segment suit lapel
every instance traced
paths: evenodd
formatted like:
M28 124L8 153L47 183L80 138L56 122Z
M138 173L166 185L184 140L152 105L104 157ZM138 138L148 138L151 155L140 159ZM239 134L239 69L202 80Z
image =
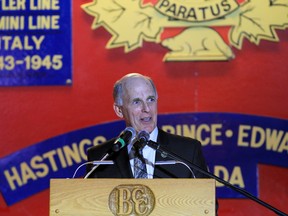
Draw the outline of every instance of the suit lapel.
M168 144L168 140L166 136L165 137L165 132L160 129L158 131L157 143L166 148ZM165 155L162 155L158 152L156 152L156 160L154 161L158 161L169 160Z
M167 137L165 136L165 132L160 129L158 131L157 143L158 143L162 146L167 147L168 143ZM164 175L163 174L163 170L165 170L166 166L170 166L168 165L162 165L164 166L159 165L154 167L154 178L164 178L168 176ZM165 161L170 160L169 158L162 154L156 151L156 153L155 162L160 161Z

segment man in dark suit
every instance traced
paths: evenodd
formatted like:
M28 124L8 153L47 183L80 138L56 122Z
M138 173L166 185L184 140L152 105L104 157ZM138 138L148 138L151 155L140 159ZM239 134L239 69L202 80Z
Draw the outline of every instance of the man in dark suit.
M168 150L176 154L200 167L204 170L208 170L202 152L201 143L194 139L186 137L170 134L157 127L157 106L158 96L156 88L151 78L136 73L132 73L123 77L115 83L113 92L114 102L114 110L117 116L124 119L127 127L131 127L135 129L136 133L143 131L147 131L150 135L150 140L159 143ZM160 161L172 161L167 155L158 153L153 149L146 145L143 149L143 157L146 164L145 171L147 174L147 178L204 178L208 177L196 170L194 170L182 163L159 165L154 164ZM100 165L94 172L89 175L89 178L134 178L135 163L131 156L132 148L134 144L132 140L131 143L112 155L108 160L113 160L114 165ZM88 161L100 160L112 147L116 139L112 139L100 145L89 148L87 152L88 157ZM91 165L87 165L87 173L92 169Z
M158 96L156 88L151 78L136 73L132 73L123 77L115 83L113 92L114 102L114 110L117 116L124 119L127 127L134 128L137 133L145 131L149 133L149 140L156 142L171 152L207 171L207 167L202 152L201 143L194 139L186 137L170 134L157 127L157 106ZM161 161L163 163L171 160L166 154L157 152L147 145L140 147L141 153L135 154L138 144L137 139L131 139L130 143L118 151L113 153L106 159L113 160L114 165L104 165L96 166L95 170L91 173L92 166L88 164L86 177L93 178L192 178L208 178L203 173L193 169L185 164L181 163L160 165L155 165ZM89 148L87 152L88 157L88 161L93 161L100 160L106 153L111 151L116 139L115 138L102 144ZM143 162L141 168L137 159ZM216 199L216 216L217 214L218 205Z

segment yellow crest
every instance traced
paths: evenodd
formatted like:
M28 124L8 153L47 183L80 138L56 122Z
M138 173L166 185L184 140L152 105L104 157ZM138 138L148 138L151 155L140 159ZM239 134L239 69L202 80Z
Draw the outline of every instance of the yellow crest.
M241 4L234 0L158 0L154 6L152 3L143 4L141 0L94 0L93 2L82 5L84 11L95 18L91 29L96 29L101 26L111 33L112 37L107 44L106 48L110 49L118 47L124 47L125 53L131 52L135 49L142 47L143 41L159 43L169 50L162 61L205 61L209 60L218 61L229 60L235 58L231 46L241 50L244 38L258 45L261 39L279 42L275 29L285 29L288 25L288 0L248 0ZM178 27L185 28L185 30L175 36L165 39L161 41L160 37L165 28ZM228 37L229 42L225 42L221 36L214 28L221 26L231 26Z

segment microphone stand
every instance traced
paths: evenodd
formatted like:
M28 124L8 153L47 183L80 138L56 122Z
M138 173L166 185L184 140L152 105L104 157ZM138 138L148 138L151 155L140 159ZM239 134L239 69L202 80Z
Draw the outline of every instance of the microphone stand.
M75 177L79 169L83 166L88 165L86 164L91 164L96 165L93 167L97 167L92 169L94 170L93 171L100 165L112 165L115 163L111 160L107 161L109 160L103 161L105 160L101 160L99 161L92 161L86 162L77 167L77 168L74 173L72 177L72 178L76 178ZM93 172L88 172L90 173L88 174L83 178L85 179L89 177L89 175Z
M170 151L163 147L159 144L150 140L145 143L150 147L154 149L158 152L162 154L163 153L170 157L171 159L181 161L184 163L188 164L191 168L198 171L211 178L212 178L226 186L234 190L248 198L254 201L272 211L280 216L288 216L288 215L272 206L256 197L244 190L239 188L220 178L215 175L210 173L198 166L185 159Z
M87 179L99 166L103 164L104 163L100 163L106 160L111 154L112 153L106 153L100 160L98 163L94 164L95 165L84 177L84 179Z
M157 161L156 160L155 165L170 165L181 164L185 166L191 173L193 177L193 178L197 178L196 177L193 171L190 166L189 166L185 163L181 161L177 161L173 160L174 161Z

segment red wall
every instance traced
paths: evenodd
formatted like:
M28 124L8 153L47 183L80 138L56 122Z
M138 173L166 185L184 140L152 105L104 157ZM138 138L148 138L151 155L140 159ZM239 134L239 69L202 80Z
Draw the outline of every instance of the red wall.
M288 102L287 98L288 68L287 56L288 52L288 30L277 30L280 42L262 41L258 47L245 40L241 50L233 49L237 58L229 62L175 62L163 63L162 59L167 50L155 43L144 43L143 47L126 54L119 48L108 50L104 48L111 36L102 28L92 31L91 26L93 18L85 13L79 6L93 0L74 0L73 7L73 85L69 87L0 87L0 143L1 147L0 158L23 148L52 137L74 130L117 119L112 108L112 96L111 89L116 79L129 72L139 72L151 76L157 85L159 94L159 113L194 112L228 112L249 114L288 119ZM284 211L288 212L288 193L287 188L288 172L287 168L264 166L259 167L260 197ZM4 201L0 196L0 215L48 215L49 197L49 191L47 190L7 208ZM220 200L220 215L275 215L249 200L240 200Z

